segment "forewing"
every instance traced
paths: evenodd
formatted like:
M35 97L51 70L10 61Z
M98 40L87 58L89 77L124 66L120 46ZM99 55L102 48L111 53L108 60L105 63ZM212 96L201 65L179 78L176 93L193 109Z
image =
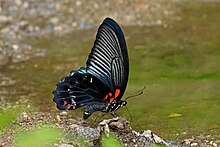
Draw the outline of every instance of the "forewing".
M100 26L97 33L95 41L90 54L87 61L86 71L91 74L97 77L98 78L109 87L113 93L118 89L121 91L117 97L117 99L120 99L124 93L127 84L129 71L129 64L128 53L124 36L122 31L119 25L113 20L109 18L106 18Z

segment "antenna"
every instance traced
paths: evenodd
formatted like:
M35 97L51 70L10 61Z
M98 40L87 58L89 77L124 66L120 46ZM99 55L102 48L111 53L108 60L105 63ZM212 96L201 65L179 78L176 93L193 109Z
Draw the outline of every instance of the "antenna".
M130 98L138 96L142 94L143 94L143 92L146 87L145 85L143 88L134 94L125 98L125 101Z
M130 98L138 96L142 94L143 94L143 92L146 87L145 85L143 88L134 94L130 96L126 97L124 101L125 101ZM131 119L130 118L130 122L132 122L132 115L127 106L125 105L127 112L128 112Z

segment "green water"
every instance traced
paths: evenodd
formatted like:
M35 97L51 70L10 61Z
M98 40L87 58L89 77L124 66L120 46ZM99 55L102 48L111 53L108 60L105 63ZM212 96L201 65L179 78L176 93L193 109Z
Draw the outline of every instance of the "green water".
M180 15L181 19L170 22L165 26L139 27L138 26L128 27L123 27L129 49L130 63L130 72L129 83L126 92L125 97L140 89L145 85L147 87L144 93L140 96L128 100L128 108L131 112L133 117L132 126L137 131L146 129L150 129L163 138L168 139L178 139L194 135L205 134L220 134L220 54L220 3L198 3L182 3ZM89 30L78 31L62 36L44 36L40 38L30 39L29 41L35 48L47 48L48 50L46 57L40 58L36 58L27 63L17 64L18 69L5 68L3 72L17 80L17 84L9 88L19 91L29 99L31 99L35 107L39 107L41 111L59 112L54 106L51 93L57 83L61 77L66 75L72 70L84 66L93 43L95 36L96 28ZM125 108L119 109L119 114L130 119L129 115ZM73 117L82 117L82 110L71 111ZM8 100L13 101L22 98L22 96L9 95Z

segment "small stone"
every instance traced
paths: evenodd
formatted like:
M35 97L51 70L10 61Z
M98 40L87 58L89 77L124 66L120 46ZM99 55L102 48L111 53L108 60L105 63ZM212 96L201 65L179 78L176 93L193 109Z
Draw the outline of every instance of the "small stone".
M29 3L28 2L24 2L22 6L24 7L22 8L28 8L29 7Z
M199 144L197 143L192 143L189 145L193 146L197 146Z
M78 125L76 124L71 124L69 127L72 129L74 129L78 127Z
M157 25L161 25L162 23L162 21L161 20L157 20L156 23Z
M28 118L28 114L25 112L23 112L22 115L24 119L27 119Z
M76 5L79 6L82 4L81 1L76 1Z
M216 143L211 144L215 147L219 146L216 144L218 143Z
M65 116L69 114L65 111L62 111L60 114L60 116Z
M182 141L186 144L190 144L193 140L194 139L186 139Z
M59 18L55 17L54 17L50 19L50 22L55 25L56 24L60 23L59 22Z
M59 147L75 147L73 145L67 144L63 144L59 145Z
M181 134L186 135L187 133L186 132L182 132Z
M0 23L5 23L9 21L11 21L11 19L13 18L9 17L3 15L0 15Z
M19 48L19 46L15 44L13 46L12 44L12 48L15 50L18 50Z
M58 116L57 114L56 119L59 121L61 121L59 114Z
M21 0L15 0L15 4L19 6L23 3L22 2Z
M94 5L95 10L96 9L100 8L99 7L99 6L96 2Z
M56 31L62 31L63 29L63 27L61 26L55 26L54 29Z
M72 25L73 27L77 27L77 23L75 22L73 22Z

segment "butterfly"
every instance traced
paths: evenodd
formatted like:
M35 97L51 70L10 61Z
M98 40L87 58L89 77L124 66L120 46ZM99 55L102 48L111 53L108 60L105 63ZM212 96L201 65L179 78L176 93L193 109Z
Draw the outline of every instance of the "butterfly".
M126 89L129 73L129 61L128 52L124 35L120 27L117 22L110 18L106 18L99 27L97 32L95 41L87 60L86 66L70 72L68 76L62 78L58 84L53 92L53 100L56 104L57 108L61 110L74 110L84 106L85 108L83 115L83 118L86 119L90 117L93 112L99 111L107 113L109 112L114 115L117 110L123 106L127 104L126 100L121 100L122 97Z

